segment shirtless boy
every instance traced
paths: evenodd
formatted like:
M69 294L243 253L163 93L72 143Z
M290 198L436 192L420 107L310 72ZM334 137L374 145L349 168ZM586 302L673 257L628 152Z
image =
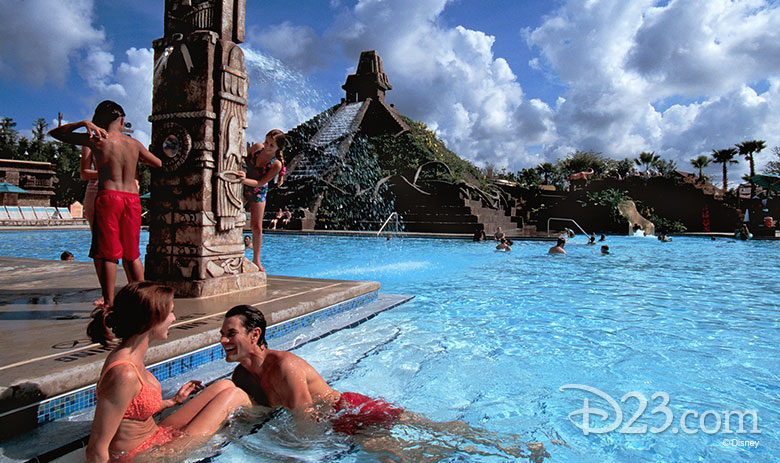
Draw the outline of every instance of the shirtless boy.
M162 162L134 139L122 133L125 121L125 114L121 106L114 102L106 100L97 105L92 121L82 121L63 125L51 130L49 135L60 141L89 148L93 155L93 161L98 174L98 191L95 202L95 215L92 233L92 245L90 251L101 287L104 304L113 306L117 262L121 259L129 282L143 280L143 268L140 260L139 245L141 210L136 180L137 166L139 160L153 167L161 167ZM82 127L86 129L86 133L75 133Z
M270 407L283 407L297 414L317 419L322 412L360 409L353 412L339 413L338 417L332 417L330 421L336 431L351 434L367 425L390 425L399 419L403 410L380 400L349 392L340 393L329 386L316 370L303 359L289 352L269 349L265 340L266 322L261 311L248 305L240 305L232 308L226 314L221 331L221 343L226 354L226 361L239 363L233 374L233 382L247 393L254 403Z

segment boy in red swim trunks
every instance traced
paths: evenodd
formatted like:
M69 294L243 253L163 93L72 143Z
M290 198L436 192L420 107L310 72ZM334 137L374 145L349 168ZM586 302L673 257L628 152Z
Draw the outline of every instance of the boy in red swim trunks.
M121 132L125 122L125 112L116 102L105 100L97 106L92 121L82 121L63 125L50 131L49 135L60 141L90 148L93 154L93 161L98 172L98 191L95 203L95 215L92 230L92 244L89 256L93 258L103 297L104 304L113 306L117 262L121 259L129 282L143 280L143 268L140 260L139 245L141 210L136 179L137 167L139 160L153 167L161 167L162 162L134 139ZM86 128L86 133L75 133L81 127Z
M247 393L254 403L272 407L284 407L295 413L316 418L315 408L330 406L334 412L330 419L334 431L351 434L367 426L388 426L398 421L404 410L380 400L349 392L341 393L331 388L311 365L296 355L289 352L268 349L265 338L266 322L261 310L246 305L232 307L226 314L221 331L221 342L228 362L240 362L233 374L233 382Z

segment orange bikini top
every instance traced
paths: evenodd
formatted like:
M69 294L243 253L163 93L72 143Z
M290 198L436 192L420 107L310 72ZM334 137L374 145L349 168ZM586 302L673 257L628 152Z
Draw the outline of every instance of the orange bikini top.
M125 412L123 418L135 420L146 420L160 410L162 406L162 398L161 389L145 383L135 364L127 360L119 360L108 365L105 369L98 382L98 385L108 371L116 365L124 363L132 365L135 370L142 385L142 388L138 395L133 398Z

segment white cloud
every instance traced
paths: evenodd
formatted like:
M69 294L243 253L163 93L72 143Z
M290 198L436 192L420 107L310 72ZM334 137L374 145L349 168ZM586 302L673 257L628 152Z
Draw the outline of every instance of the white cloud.
M297 26L287 21L277 25L273 25L260 29L256 27L250 27L248 44L255 44L283 62L287 65L303 72L310 72L315 69L329 64L329 48L316 34L312 28L305 26Z
M114 61L114 55L93 47L89 52L81 67L81 74L93 92L86 103L93 108L101 101L108 99L116 101L125 109L126 121L133 123L133 136L146 146L151 142L151 125L148 121L152 105L152 97L154 54L152 49L138 49L132 48L126 51L126 60L122 62L114 69L112 65Z
M559 158L575 150L595 150L613 158L634 157L641 151L653 151L677 162L681 169L690 169L688 159L749 139L765 139L770 147L780 144L777 128L780 117L780 6L768 0L634 0L566 1L545 17L539 27L525 31L526 43L539 53L527 63L533 71L564 89L553 107L524 92L519 78L505 58L494 56L495 37L484 32L446 24L440 17L451 0L360 0L349 10L341 9L332 27L320 38L311 29L288 22L264 29L255 39L269 52L297 70L308 71L319 65L311 55L335 56L327 46L340 47L349 64L344 73L352 73L361 50L377 49L394 88L386 97L404 114L427 123L455 152L479 164L487 162L516 169ZM253 86L251 119L264 128L254 135L259 138L272 123L287 129L306 119L315 108L327 107L304 92L304 78L279 64L258 66L262 86L259 96ZM743 163L734 168L739 175L747 166Z
M522 88L506 60L494 56L492 50L495 38L482 32L460 26L447 27L440 24L439 17L449 1L443 0L403 0L390 3L377 0L360 0L350 14L342 15L329 35L343 47L346 56L356 60L362 50L376 49L383 60L384 67L394 88L386 97L404 114L427 123L458 154L479 164L490 162L494 164L518 166L531 158L526 149L526 140L535 142L550 139L550 109L541 101L525 101Z
M780 98L776 83L780 75L780 10L775 3L761 0L730 1L726 0L674 0L663 6L652 0L625 2L617 0L584 3L571 0L528 35L529 43L541 51L541 59L534 60L534 65L559 77L568 87L564 101L556 108L555 121L558 137L543 147L548 158L561 155L560 146L597 150L616 158L633 157L641 151L650 150L676 161L681 169L691 169L688 159L750 139L765 139L769 147L780 144L776 128L780 119ZM770 89L759 94L747 85L764 80L772 82ZM677 103L659 111L653 106L665 101ZM734 169L743 174L747 164L742 163Z
M64 84L69 71L69 58L86 47L101 44L105 39L104 30L93 28L93 0L86 0L0 0L0 72L5 78L22 79L33 85L40 85L46 82L51 82L58 85Z

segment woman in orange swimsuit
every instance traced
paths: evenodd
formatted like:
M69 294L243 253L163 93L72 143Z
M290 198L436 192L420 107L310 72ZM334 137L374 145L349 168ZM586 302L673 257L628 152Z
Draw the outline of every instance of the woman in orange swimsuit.
M209 386L189 401L188 396L203 389L199 381L188 381L172 399L163 400L160 383L144 366L143 357L152 341L167 339L168 330L175 318L173 311L173 289L149 282L142 281L128 284L117 293L113 308L98 307L92 314L93 320L86 330L92 341L107 345L118 343L106 360L96 389L97 405L86 454L86 462L132 461L136 454L148 449L162 446L183 436L210 436L218 430L230 414L239 407L252 404L247 395L228 380L221 380ZM157 425L152 417L161 410L185 403Z
M266 202L266 196L268 189L268 184L274 177L279 176L278 185L282 184L285 173L284 160L282 151L285 141L285 135L281 130L273 129L267 133L264 144L255 142L249 149L247 159L247 172L240 171L236 172L245 186L245 197L250 205L250 223L252 231L253 255L253 263L259 267L260 271L265 271L260 262L260 252L262 244L262 228Z

